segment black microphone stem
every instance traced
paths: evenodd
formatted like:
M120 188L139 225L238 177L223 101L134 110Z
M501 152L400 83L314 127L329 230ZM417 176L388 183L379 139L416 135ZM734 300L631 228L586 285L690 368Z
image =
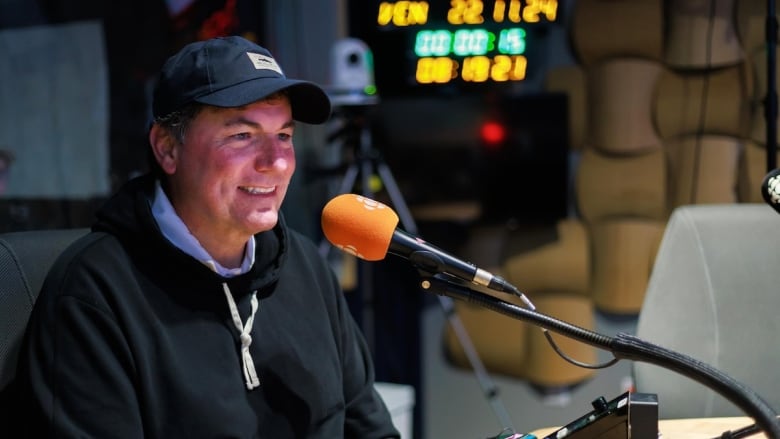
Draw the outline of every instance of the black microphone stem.
M780 439L780 424L773 409L755 392L724 373L707 364L688 356L651 343L629 334L620 333L614 338L594 332L535 311L511 303L453 282L438 274L428 277L423 277L421 284L423 290L472 303L516 319L532 323L538 326L610 352L617 358L650 363L669 369L694 380L716 391L751 416L770 438Z
M778 33L778 24L775 11L775 0L766 0L767 12L765 30L766 38L767 84L767 88L764 105L766 128L766 155L767 172L771 171L776 168L777 134L778 100L776 88L776 48Z

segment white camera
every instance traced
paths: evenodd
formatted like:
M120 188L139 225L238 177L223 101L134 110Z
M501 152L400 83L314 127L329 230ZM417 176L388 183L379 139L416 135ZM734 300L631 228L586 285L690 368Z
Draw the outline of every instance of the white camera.
M331 87L335 93L358 93L362 94L369 93L373 94L374 84L373 55L370 49L363 41L353 38L346 38L337 41L331 48Z

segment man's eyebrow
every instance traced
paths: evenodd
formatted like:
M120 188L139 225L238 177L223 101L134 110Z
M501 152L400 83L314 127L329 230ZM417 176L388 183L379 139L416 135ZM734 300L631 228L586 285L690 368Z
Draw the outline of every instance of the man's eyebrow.
M225 126L245 125L250 126L254 128L262 128L261 124L255 121L246 118L242 116L237 117L228 119L225 122ZM282 129L290 128L294 128L296 122L292 119L289 119L282 127Z
M225 126L246 125L254 127L260 127L260 124L254 121L248 119L242 116L238 116L231 118L227 119L224 124Z

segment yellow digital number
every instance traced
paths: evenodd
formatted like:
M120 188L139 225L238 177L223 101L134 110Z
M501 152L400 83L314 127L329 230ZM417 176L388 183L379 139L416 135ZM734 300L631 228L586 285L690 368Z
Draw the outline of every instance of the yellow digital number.
M544 15L548 21L553 22L557 19L557 12L558 4L557 0L527 0L527 4L522 11L522 18L525 22L534 23L540 20L540 15Z
M540 21L540 15L544 15L547 20L551 22L557 21L558 0L527 0L524 8L521 0L494 0L492 16L495 22L500 23L506 20L515 23L527 22L528 23L535 23Z
M472 57L467 57L463 59L463 64L461 74L462 79L467 82L484 82L488 80L490 76L491 60L485 56L476 56Z
M457 77L457 71L459 67L458 62L446 57L424 57L418 59L415 76L416 82L422 84L429 84L433 83L442 84L450 82L453 78Z
M484 7L482 0L451 0L451 6L447 14L447 22L453 25L472 24L480 24L484 22L482 15Z
M494 81L498 82L513 81L518 81L526 78L527 60L524 56L516 56L498 55L493 59L493 63L490 72L490 78Z
M493 20L498 23L502 22L506 19L514 23L518 23L521 21L520 16L521 4L520 0L510 0L508 13L507 8L506 1L502 0L495 0L493 7Z

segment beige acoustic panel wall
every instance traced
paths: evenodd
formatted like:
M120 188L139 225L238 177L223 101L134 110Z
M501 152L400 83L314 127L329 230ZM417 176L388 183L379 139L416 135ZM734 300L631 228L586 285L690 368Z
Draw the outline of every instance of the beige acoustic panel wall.
M527 340L528 348L525 366L526 370L525 375L530 382L541 386L554 387L576 384L591 377L595 374L594 370L572 365L558 355L548 341L539 327L532 327L527 330ZM548 315L568 323L576 325L582 328L591 329L595 328L595 321L593 305L592 301L582 296L560 293L548 293L533 300L538 312ZM552 337L559 348L570 357L581 362L589 364L596 364L598 351L592 346L562 335L551 332Z
M737 180L739 157L742 150L743 141L739 138L728 136L708 135L694 136L690 135L667 141L667 152L669 160L670 196L672 209L681 205L694 204L731 203L737 202Z
M675 0L668 2L667 25L668 30L665 42L664 60L670 67L678 69L696 69L729 66L739 63L744 59L744 51L738 37L734 21L734 0Z
M570 34L573 50L582 65L586 66L610 58L629 56L658 60L662 59L663 33L663 0L579 0L574 3L574 11L571 23Z
M659 148L638 156L605 155L589 148L583 152L576 174L576 194L580 216L588 222L594 222L603 219L618 217L635 217L662 220L666 219L668 213L667 204L667 170L664 151Z
M561 66L550 69L546 74L544 86L545 90L551 92L561 92L566 94L568 98L568 108L569 148L573 151L581 150L585 137L587 106L587 93L585 75L584 69L580 66L576 65Z
M488 372L524 380L539 386L556 388L576 384L592 376L595 371L570 364L558 356L546 342L539 327L533 324L466 303L456 303L456 311L475 348L477 354ZM594 327L593 303L588 298L563 292L549 292L537 298L531 298L539 312L580 327L590 329ZM449 323L444 329L443 339L447 359L453 366L466 369L473 369L455 331ZM581 361L592 362L596 361L597 353L593 347L557 336L556 343L570 356Z
M761 192L761 186L766 175L770 171L767 167L767 151L764 145L751 141L747 141L740 159L738 177L738 188L737 190L739 202L746 203L765 203ZM780 153L776 153L776 157L775 164L780 163Z
M767 74L767 49L763 46L751 52L747 58L750 64L753 81L753 92L750 98L755 102L760 103L766 96L768 87ZM775 62L775 73L780 65L780 61L776 57ZM776 77L774 81L778 81Z
M586 228L583 223L575 219L564 219L553 226L539 227L534 229L523 228L513 233L514 237L510 241L502 271L506 280L525 292L534 293L534 297L542 297L546 291L565 291L585 296L589 293L590 277L590 246Z
M719 134L745 137L749 128L750 110L754 87L751 69L747 62L737 65L707 72L679 72L666 69L658 80L653 116L660 136L665 139L691 134L704 133Z
M486 225L480 226L478 225L470 228L469 236L462 248L458 253L465 259L478 266L495 274L501 275L501 270L509 231L505 225Z
M525 378L525 367L527 356L527 331L532 328L524 322L472 304L456 302L455 309L472 344L485 368L490 372L518 378ZM443 330L443 337L445 356L453 366L466 369L473 369L457 334L448 322Z
M735 26L742 46L747 53L753 53L759 50L763 50L766 43L766 28L767 0L737 0L735 3Z
M590 245L586 227L580 220L566 219L542 230L529 230L521 229L515 232L510 240L503 270L506 279L526 292L537 311L587 329L594 329L593 304L590 295ZM527 345L526 376L530 382L540 386L551 387L570 385L581 381L593 375L593 370L576 367L562 359L551 347L539 328L534 328L528 331ZM594 362L597 355L594 347L576 342L560 335L555 340L563 351L582 361Z
M641 307L649 277L665 226L665 221L657 220L623 219L595 221L590 227L593 250L593 282L592 291L594 303L597 309L608 313L633 315L638 313Z
M755 79L755 84L753 94L751 97L750 130L749 137L756 142L762 144L766 144L767 134L767 120L765 112L766 107L764 103L768 95L767 68L767 54L765 49L762 48L752 53L750 57L753 75ZM775 72L776 76L780 65L780 60L775 59ZM775 127L780 123L780 113L774 120Z
M505 235L503 246L507 255L500 271L506 279L526 294L538 311L587 329L594 328L592 302L588 294L590 282L590 250L585 227L580 221L566 219L550 226L522 227ZM465 303L455 303L456 310L480 358L488 371L527 380L535 385L559 387L574 384L591 376L594 371L574 366L558 357L543 337L539 327L496 312ZM454 329L449 324L444 330L444 340L447 356L456 367L472 368ZM594 347L564 340L558 344L569 354L584 361L595 361L596 353ZM525 307L521 299L497 293L488 293L495 297ZM476 237L496 237L496 229L482 228Z
M635 58L619 58L596 63L587 69L588 102L586 143L590 146L604 152L626 154L634 154L651 149L659 149L660 141L652 121L652 103L656 81L663 69L661 63Z

